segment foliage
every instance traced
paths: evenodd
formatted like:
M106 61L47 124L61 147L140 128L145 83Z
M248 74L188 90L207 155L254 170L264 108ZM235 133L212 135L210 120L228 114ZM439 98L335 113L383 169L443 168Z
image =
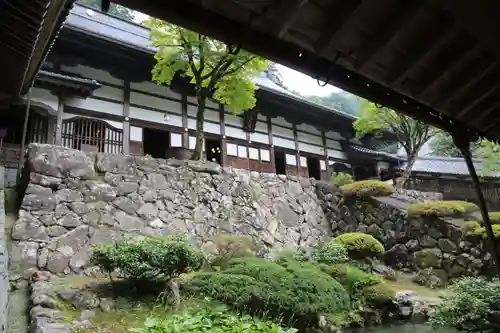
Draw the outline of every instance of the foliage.
M489 214L488 214L491 224L500 224L500 212L489 212ZM477 222L481 224L485 223L484 222L482 216L479 216Z
M250 257L255 256L255 246L251 237L246 235L237 235L221 234L214 237L215 252L210 255L209 261L212 266L217 266L222 264L234 258L246 257Z
M390 185L378 180L363 180L361 181L356 181L350 184L345 185L341 187L342 194L347 197L355 196L358 197L381 196L388 196L394 193L394 188Z
M349 309L349 296L344 288L334 279L321 271L311 263L303 263L286 260L283 265L257 258L241 258L231 260L226 268L219 272L199 274L184 285L185 290L194 294L207 296L227 303L240 308L244 308L260 314L276 318L280 317L295 321L298 325L315 322L318 313L332 313Z
M463 230L468 234L470 233L474 233L475 230L481 228L481 225L477 222L479 221L466 221L464 224Z
M285 86L284 84L282 75L277 67L277 63L271 62L266 72L266 76L274 83L280 87L284 89L288 90Z
M407 209L409 217L419 217L423 216L440 217L445 217L462 216L467 213L467 209L470 210L473 204L469 203L465 203L461 201L429 201L429 202L410 204Z
M118 269L126 279L137 280L147 280L162 277L169 279L199 268L203 260L202 253L183 236L176 235L165 237L147 237L140 239L134 239L127 237L122 237L113 244L102 244L93 248L91 256L91 262L99 266L105 271L110 273Z
M348 254L346 249L343 244L339 243L334 240L332 240L318 247L313 250L311 255L311 259L317 262L327 264L334 264L343 263L348 261Z
M321 105L338 110L345 113L349 114L353 116L360 116L362 112L365 103L362 99L355 95L344 92L333 92L328 95L324 96L302 96L306 99Z
M445 295L440 303L434 306L433 311L430 312L430 324L436 329L440 327L447 326L455 327L459 330L471 332L478 332L485 331L492 328L489 321L490 316L492 312L500 310L500 281L497 279L490 281L480 277L464 277L448 288L450 292Z
M468 231L468 235L477 236L481 236L485 238L487 237L486 230L483 226L480 226L472 230ZM492 227L493 233L495 238L500 238L500 224L493 224Z
M340 187L349 184L353 183L354 180L353 179L352 175L347 173L341 172L334 172L332 175L332 182L335 186Z
M194 88L198 103L197 120L197 139L193 159L201 159L203 139L203 127L205 104L205 99L211 97L229 108L232 112L237 114L253 108L256 102L255 95L256 85L253 79L257 77L268 68L269 64L267 60L241 49L235 45L227 45L217 40L158 19L150 19L145 24L151 28L150 37L153 46L158 47L155 57L156 63L152 71L152 80L159 84L170 85L175 75L180 75L189 79Z
M476 212L477 212L480 210L478 206L475 204L471 202L466 201L454 200L449 200L448 203L456 204L461 206L464 208L465 212L465 214L470 214Z
M278 262L281 260L308 261L309 259L309 255L308 251L304 248L300 247L293 247L289 246L282 249L274 255L271 259L273 261Z
M426 142L438 132L438 130L422 122L405 115L384 107L380 108L372 103L366 103L362 115L353 123L358 137L368 134L379 134L383 131L389 131L394 133L398 141L406 152L407 158L407 162L400 185L401 187L408 179L412 168L419 151Z
M125 7L112 3L109 8L108 14L110 14L126 20L131 21L135 18L134 17L133 11ZM101 10L101 4L103 0L79 0L80 3L85 4L89 6L98 10Z
M343 285L349 293L351 295L359 295L363 288L377 284L381 283L381 279L377 276L373 274L368 273L356 267L352 266L348 264L337 264L333 265L321 265L321 270L331 276Z
M383 281L379 282L381 283L366 286L361 289L357 294L358 297L362 297L365 303L371 306L376 307L389 304L394 300L395 296L395 291L388 285Z
M385 251L384 247L380 241L379 241L371 235L359 232L353 232L351 233L346 233L339 235L334 240L344 245L348 252L349 256L355 259L373 258L380 257Z
M138 333L156 333L179 332L189 333L190 332L199 332L214 333L218 332L251 333L295 333L296 329L285 329L274 323L267 321L259 321L247 315L243 316L239 316L231 313L223 307L212 309L204 309L193 312L187 312L171 315L164 319L149 318L144 322L143 327L131 329L131 332Z
M479 167L479 172L482 176L486 176L492 172L500 172L500 146L486 139L483 139L478 141L471 143L470 149L473 157L482 159L482 165L476 167ZM463 156L460 150L455 145L451 136L444 132L440 132L430 140L431 153L436 156L453 157L461 157Z

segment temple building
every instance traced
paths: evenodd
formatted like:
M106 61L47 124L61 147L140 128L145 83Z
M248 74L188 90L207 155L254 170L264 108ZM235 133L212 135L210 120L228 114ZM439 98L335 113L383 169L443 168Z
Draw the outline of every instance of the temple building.
M160 158L183 157L194 147L197 105L189 84L178 78L168 88L151 82L154 50L148 39L148 29L143 26L116 18L81 5L75 5L48 56L31 92L16 104L0 110L0 162L7 170L7 185L14 185L19 168L21 147L31 142L51 143L86 151L140 155L149 155ZM402 158L387 152L389 147L397 148L395 139L389 133L381 137L367 136L357 140L354 136L353 116L306 100L273 83L266 74L256 81L260 89L256 92L257 104L254 109L236 116L214 101L207 101L204 126L205 136L204 150L206 158L227 166L261 172L267 172L327 180L333 171L351 172L356 179L389 179L402 162ZM26 110L29 110L28 122L24 124ZM24 125L28 131L23 138Z

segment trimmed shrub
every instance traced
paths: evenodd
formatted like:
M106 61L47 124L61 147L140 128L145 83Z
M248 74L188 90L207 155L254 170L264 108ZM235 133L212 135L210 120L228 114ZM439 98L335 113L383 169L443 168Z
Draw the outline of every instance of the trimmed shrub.
M321 265L321 270L329 275L335 279L344 286L350 295L357 295L363 288L377 284L379 284L382 280L377 276L373 274L368 273L356 267L351 266L347 264L339 264L335 265Z
M472 233L477 229L481 228L481 225L477 222L479 221L466 221L464 224L463 229L466 233L467 234Z
M208 259L209 263L213 266L221 265L233 258L250 257L255 256L255 246L251 237L246 235L237 235L221 234L216 236L215 236L213 240L214 244L214 252L209 254Z
M279 263L282 260L309 261L309 254L307 250L301 247L293 247L289 246L282 249L272 255L271 254L270 260L274 261Z
M292 260L284 260L283 266L258 258L240 258L229 261L226 268L219 272L201 274L188 281L184 286L186 291L220 300L239 308L249 309L254 312L277 318L282 317L288 320L294 320L301 326L310 323L316 323L318 313L333 313L349 309L350 305L348 293L341 284L328 275L322 272L310 262L296 262Z
M347 250L350 257L354 259L376 258L382 256L385 250L381 242L380 242L375 238L371 235L359 232L354 232L350 233L347 233L337 236L334 240L342 244Z
M107 272L110 273L117 270L122 274L124 278L132 280L149 280L161 277L169 279L176 277L183 273L198 269L201 265L203 261L203 256L200 250L195 247L186 237L178 235L173 235L166 237L149 237L133 239L128 237L122 237L113 244L104 244L93 247L91 255L91 262Z
M423 216L438 217L457 217L465 215L471 213L471 208L473 204L468 202L458 201L431 201L422 203L412 204L408 206L408 217L419 217Z
M332 174L332 182L335 186L340 187L349 184L353 183L353 178L351 174L340 172L336 172Z
M360 289L356 294L356 296L363 299L366 304L375 307L375 308L381 306L389 304L394 300L395 296L395 291L383 281L377 284L367 286Z
M486 230L483 226L480 226L470 231L466 234L473 236L481 236L485 238L487 237ZM493 226L492 224L493 233L495 238L500 238L500 224L494 224Z
M474 212L478 212L480 210L478 206L472 202L455 200L450 200L446 202L453 203L459 205L463 207L465 211L465 214L470 214Z
M317 262L327 264L337 264L346 262L349 260L347 251L344 245L334 240L332 240L314 249L311 254L311 259Z
M500 212L490 212L488 215L490 219L491 224L500 224ZM477 221L479 224L483 224L484 222L482 216L479 216L477 220Z
M446 293L441 302L434 306L432 311L429 312L431 325L435 329L442 327L450 326L462 331L473 332L496 331L494 326L491 325L491 321L495 319L494 314L500 310L500 280L496 279L489 281L483 278L477 277L466 277L460 279L449 288L450 293Z
M394 194L394 187L391 185L381 181L377 180L364 180L358 181L345 185L341 187L342 194L347 197L353 197L388 196Z

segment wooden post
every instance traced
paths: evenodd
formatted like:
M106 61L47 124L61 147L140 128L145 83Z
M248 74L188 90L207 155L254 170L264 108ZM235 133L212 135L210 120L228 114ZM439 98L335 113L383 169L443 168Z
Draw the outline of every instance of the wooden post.
M29 116L30 115L31 99L32 87L34 86L31 86L28 91L28 100L26 106L25 113L25 117L23 126L23 130L21 140L20 154L19 159L17 175L17 180L18 182L21 178L21 171L24 163L25 151L24 153L25 148L27 132Z
M301 169L300 152L298 139L298 135L297 131L296 124L292 124L294 139L296 154L296 159L297 175L297 179L300 179L301 175Z
M458 130L453 133L451 133L455 144L460 150L465 159L472 181L472 183L476 192L481 213L485 230L492 249L492 255L496 265L498 275L500 275L500 252L496 242L492 227L487 208L485 199L482 192L479 178L477 174L472 160L472 156L470 150L470 138L466 135L467 131L460 131Z
M272 172L276 174L275 155L274 146L273 142L272 127L271 117L268 116L267 119L268 137L270 148L270 160L272 168Z
M182 123L183 130L182 139L182 144L184 148L189 150L190 149L189 144L188 121L188 110L187 112L188 105L187 96L183 91L181 99Z
M224 167L228 166L227 155L226 137L225 134L225 122L224 111L224 107L223 105L219 103L219 114L220 128L221 142L221 165Z
M122 141L123 149L122 153L126 155L130 154L130 118L129 120L130 114L130 80L125 80L124 84L123 117L123 136Z

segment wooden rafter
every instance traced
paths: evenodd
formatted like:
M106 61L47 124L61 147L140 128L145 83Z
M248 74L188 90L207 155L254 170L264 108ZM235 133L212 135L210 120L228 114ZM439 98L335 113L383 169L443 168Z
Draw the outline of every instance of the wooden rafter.
M467 105L463 105L463 107L457 115L460 118L464 116L469 112L482 103L491 96L496 93L497 93L500 88L500 80L498 83L494 85L483 94L479 96L475 99L469 104ZM482 109L480 113L483 113Z
M329 49L332 42L337 32L350 18L353 12L362 4L363 0L351 0L343 4L343 6L339 7L336 6L336 2L334 2L330 10L330 14L325 22L326 22L320 36L315 44L314 48L318 54L323 55L325 51Z
M359 69L360 69L367 65L374 56L388 44L388 43L400 30L418 11L425 2L417 0L408 0L406 1L398 1L398 5L394 7L394 9L389 16L383 26L383 30L379 31L364 47L356 56L356 60L354 66Z
M400 60L394 64L393 69L388 74L385 81L389 84L399 83L406 78L406 75L412 67L420 61L429 51L433 49L433 46L438 44L444 39L448 38L453 31L452 27L444 15L440 15L437 19L437 26L432 29L427 29L426 33L422 34L418 40L413 45L412 49L408 50L403 58L402 56Z
M306 5L310 0L281 0L277 2L275 11L279 14L278 18L275 22L271 30L271 35L279 37L277 38L282 38L293 24L297 18L302 7Z
M438 103L439 107L442 108L446 105L451 103L464 93L470 89L485 77L486 75L500 66L500 61L496 61L489 64L484 70L479 72L479 74L472 78L469 82L458 89L452 94Z
M426 96L429 91L431 91L440 84L443 80L449 80L450 76L453 76L453 74L458 72L477 57L480 52L480 48L476 47L468 49L470 51L465 52L454 61L452 63L447 69L436 76L429 75L429 81L425 84L421 85L423 89L415 91L415 94L421 97Z
M484 120L491 114L495 111L496 111L500 109L500 101L499 101L489 108L479 113L471 120L472 124L478 125ZM492 126L497 124L491 124L487 126Z

